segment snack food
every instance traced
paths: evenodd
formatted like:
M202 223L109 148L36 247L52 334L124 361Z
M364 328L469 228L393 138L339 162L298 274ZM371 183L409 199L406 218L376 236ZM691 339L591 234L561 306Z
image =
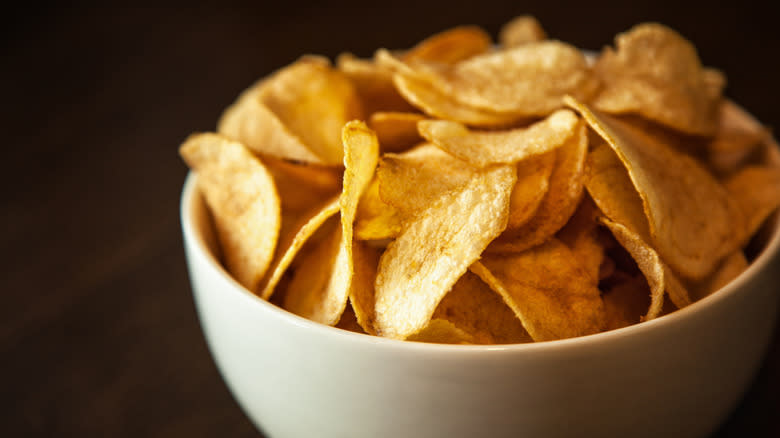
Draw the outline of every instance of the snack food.
M527 15L508 22L495 46L486 31L469 25L437 34L406 51L379 49L372 60L342 53L335 66L322 57L306 56L250 86L221 116L217 133L195 134L180 147L183 158L199 177L199 185L213 214L226 268L249 290L301 316L325 324L401 340L458 343L511 343L553 340L596 333L652 319L703 298L734 278L750 264L743 249L780 204L780 159L770 131L723 95L725 75L702 65L693 45L673 30L657 23L641 24L617 36L615 45L590 58L571 45L548 38L538 22Z

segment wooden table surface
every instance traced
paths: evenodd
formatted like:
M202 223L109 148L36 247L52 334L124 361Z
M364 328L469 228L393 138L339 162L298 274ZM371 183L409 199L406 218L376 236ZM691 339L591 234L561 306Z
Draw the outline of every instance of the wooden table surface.
M3 169L0 173L0 292L0 436L94 436L129 437L260 436L227 391L208 352L196 316L186 272L178 216L178 200L187 169L177 155L177 147L190 132L212 130L220 112L249 83L307 52L331 56L346 50L367 57L377 47L406 48L429 34L459 24L479 24L494 35L502 23L521 12L537 15L551 36L594 50L612 42L613 35L641 21L659 21L674 27L695 43L705 64L721 68L729 77L728 93L768 125L780 124L780 30L768 1L755 6L743 1L724 6L711 1L696 7L686 2L588 2L560 5L550 1L502 2L479 1L465 8L456 2L357 2L322 5L314 1L213 6L108 8L80 7L16 10L5 13L2 65ZM715 436L780 436L780 340L776 334L761 370L739 406Z

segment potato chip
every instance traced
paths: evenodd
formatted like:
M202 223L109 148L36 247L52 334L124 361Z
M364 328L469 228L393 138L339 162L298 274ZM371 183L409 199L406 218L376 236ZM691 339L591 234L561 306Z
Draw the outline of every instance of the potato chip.
M425 63L407 64L414 72L415 77L428 81L443 94L464 105L500 113L509 113L518 116L545 116L562 107L562 97L568 94L588 98L596 91L597 83L582 52L573 46L557 41L543 41L476 56L450 66L434 65Z
M493 43L491 37L483 30L476 26L460 26L442 32L427 38L402 55L403 62L414 64L416 62L432 62L444 64L454 64L479 54L489 51Z
M429 82L418 78L413 74L399 73L393 75L393 82L397 90L407 101L427 114L434 117L451 120L471 126L484 127L500 127L509 126L527 119L525 116L511 113L503 113L461 104L452 96L447 95L436 88ZM377 55L380 60L384 52L379 51Z
M736 202L746 219L746 224L744 232L741 237L741 243L744 245L750 237L758 230L761 225L769 216L774 211L780 206L780 167L768 166L746 166L727 178L724 184L731 196Z
M601 218L602 222L606 225L621 244L631 255L644 275L650 288L651 303L643 320L653 319L659 315L663 308L664 300L664 292L669 293L670 297L674 296L675 304L680 308L690 304L690 300L687 294L673 275L671 271L663 262L655 250L635 232L620 223L614 222L606 218Z
M403 216L396 208L382 200L379 194L379 180L375 177L369 185L358 203L354 228L355 239L361 240L378 241L395 238L401 233Z
M440 319L431 319L427 325L418 332L411 335L405 339L409 341L433 343L448 344L470 344L474 343L473 337L463 330L457 327L452 323L448 321Z
M370 247L364 243L356 240L353 244L353 251L354 274L350 288L349 295L349 300L354 311L358 325L367 333L372 334L376 334L376 316L374 307L375 303L374 282L377 272L380 255L380 251Z
M695 48L692 44L676 32L660 24L649 23L636 26L629 31L616 37L617 51L607 47L598 58L594 69L605 86L592 103L600 111L616 114L636 113L686 133L700 135L712 135L716 132L718 103L724 83L722 76L702 67Z
M555 151L556 161L551 176L548 190L532 218L517 229L509 229L498 239L490 245L489 252L519 252L545 242L563 227L577 208L582 196L585 166L588 147L585 122L580 122L576 132L565 144Z
M358 201L370 182L378 161L379 147L375 134L362 121L351 121L344 126L342 131L345 167L342 193L339 199L341 223L341 231L334 251L327 241L323 244L328 247L312 259L312 263L319 266L306 269L302 280L296 281L299 276L297 271L288 290L285 306L288 310L312 320L330 325L336 324L345 308L354 274L353 263L353 227Z
M698 162L625 123L591 109L571 98L566 98L567 104L581 113L590 125L613 149L626 168L635 188L640 195L648 221L653 246L674 270L689 279L700 279L713 270L719 261L739 247L744 226L741 213L727 191Z
M278 71L242 95L237 102L225 111L219 123L219 132L244 143L255 152L274 156L319 164L338 166L342 164L343 152L340 129L347 121L364 117L360 100L353 85L345 75L329 66L328 61L322 58L309 56L301 58L296 62Z
M376 132L382 152L400 152L420 143L423 139L418 132L416 124L420 121L428 118L426 116L418 113L402 112L377 112L372 114L368 122L369 127Z
M599 290L592 282L589 274L577 263L571 250L557 239L553 238L543 244L523 252L504 255L487 255L470 269L499 294L519 318L534 341L543 341L575 337L599 332L604 328L606 317Z
M181 146L179 152L188 165L198 173L198 187L203 194L214 218L217 235L228 271L247 289L254 291L271 263L281 224L280 202L272 176L260 160L253 156L242 144L229 140L218 134L204 133L191 135Z
M626 169L614 151L605 143L599 143L588 155L588 173L585 184L588 192L606 218L600 219L610 230L614 236L633 258L644 275L650 288L651 304L644 319L648 320L659 316L663 308L664 291L669 294L678 309L691 303L689 295L669 267L662 261L657 252L651 245L652 239L648 223L639 194L634 187Z
M517 181L513 189L510 200L510 213L507 228L510 233L518 229L530 221L537 212L549 189L550 183L550 177L555 166L556 158L556 151L551 152L525 160L516 164L517 176Z
M341 190L342 173L331 167L319 166L298 162L291 162L268 156L261 158L273 177L275 185L279 194L283 214L300 213L305 211L327 199L332 198Z
M264 282L260 296L267 300L273 295L276 287L302 247L325 222L339 212L339 197L334 197L326 202L321 206L317 206L307 213L300 217L295 225L289 227L289 231L280 236L276 251L273 257L273 262L268 271L271 274Z
M341 53L336 60L337 69L348 77L354 86L360 98L365 114L370 115L378 111L395 112L412 112L415 108L401 96L393 83L393 70L379 65L371 59L360 59L349 53Z
M386 337L402 339L421 330L427 324L440 301L473 262L477 260L485 248L506 226L509 207L509 198L516 176L513 166L495 166L476 173L467 184L447 192L431 204L414 220L409 223L396 240L389 245L381 258L375 285L376 297L377 333Z
M498 39L501 46L505 48L518 46L530 43L538 42L547 39L547 36L538 20L532 16L528 15L522 15L512 19L501 27Z
M334 231L321 241L312 250L299 254L300 262L294 272L286 293L284 304L284 308L291 312L323 324L334 325L341 317L343 310L341 303L338 299L333 299L327 294L333 290L329 287L337 266L346 263L347 253L343 250L341 229L336 227Z
M483 344L499 344L532 342L532 340L520 321L499 295L495 292L475 274L467 271L444 297L439 304L433 314L433 320L439 319L448 321L471 336L472 343Z
M716 173L725 174L733 172L741 165L757 150L760 145L771 137L769 130L743 109L735 103L727 99L722 99L718 109L718 127L713 138L707 145L707 163Z
M444 120L424 120L419 122L417 126L421 136L453 155L477 166L482 167L492 164L510 164L557 149L577 132L579 118L567 108L555 112L547 118L528 127L502 131L471 131L460 123Z
M407 218L415 216L417 212L427 207L447 192L467 184L473 177L477 169L467 163L452 156L431 144L424 144L401 154L386 154L381 158L377 171L377 178L379 182L379 195L384 202L393 206Z

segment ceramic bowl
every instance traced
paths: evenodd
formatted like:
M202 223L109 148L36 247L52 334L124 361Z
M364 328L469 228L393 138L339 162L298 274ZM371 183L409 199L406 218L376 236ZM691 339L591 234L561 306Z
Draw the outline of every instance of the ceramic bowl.
M210 216L196 188L196 175L188 175L181 201L181 216L188 267L198 313L211 352L232 394L259 429L272 438L303 437L549 437L695 437L708 435L729 415L751 382L772 335L778 307L777 273L780 232L769 232L765 249L744 273L721 290L681 310L641 324L579 338L531 344L488 346L427 344L384 339L328 327L303 319L255 296L237 283L218 263Z

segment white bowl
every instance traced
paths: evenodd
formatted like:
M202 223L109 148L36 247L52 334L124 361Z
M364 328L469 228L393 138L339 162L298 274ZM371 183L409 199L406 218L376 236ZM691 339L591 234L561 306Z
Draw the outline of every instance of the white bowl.
M197 190L195 174L188 175L181 201L181 217L189 272L199 316L210 350L230 390L253 422L269 437L511 437L572 437L691 437L708 435L727 417L751 382L770 339L778 310L777 267L780 232L773 232L764 251L741 276L720 291L674 313L638 325L579 338L531 344L491 346L443 345L396 341L348 332L308 321L264 301L240 286L218 263L209 214Z

